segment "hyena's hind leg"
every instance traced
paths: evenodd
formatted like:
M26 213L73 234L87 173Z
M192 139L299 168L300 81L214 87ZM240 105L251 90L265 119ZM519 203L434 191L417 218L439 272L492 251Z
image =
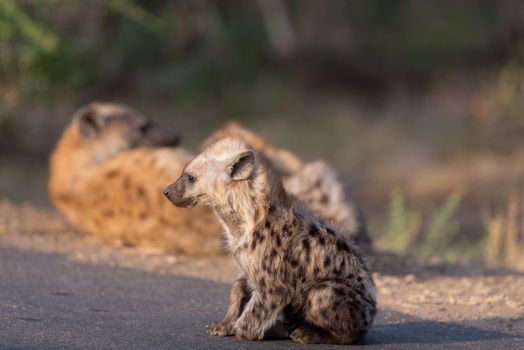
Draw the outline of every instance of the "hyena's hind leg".
M230 303L226 314L222 321L216 321L211 325L207 327L207 332L209 335L220 336L230 336L234 335L234 325L236 321L241 314L247 302L249 301L251 294L247 284L247 280L244 278L238 278L235 282L232 287L230 294Z
M295 341L299 343L306 344L339 344L334 336L325 330L309 323L305 322L298 327L290 334L290 338Z
M291 306L287 306L279 316L275 325L267 331L264 336L264 339L289 339L291 333L297 326L297 324L301 323L301 318L297 318L295 310Z
M305 323L294 330L290 336L294 340L301 343L351 344L357 342L366 335L372 323L376 313L376 306L374 300L364 295L360 289L335 281L326 281L316 286L309 291L304 311L304 317Z

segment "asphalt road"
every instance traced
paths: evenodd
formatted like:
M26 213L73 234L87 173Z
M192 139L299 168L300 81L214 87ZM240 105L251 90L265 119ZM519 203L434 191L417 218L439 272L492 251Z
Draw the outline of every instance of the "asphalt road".
M127 269L87 265L70 261L59 255L52 255L20 250L14 248L0 247L0 349L291 349L342 348L336 347L311 345L305 346L286 341L245 342L232 338L208 337L204 330L205 325L222 316L226 308L229 286L225 284L171 275L162 275ZM402 314L385 310L380 310L376 325L363 344L351 348L381 349L524 349L524 338L493 329L489 330L476 325L474 321L462 323L445 323L421 320Z

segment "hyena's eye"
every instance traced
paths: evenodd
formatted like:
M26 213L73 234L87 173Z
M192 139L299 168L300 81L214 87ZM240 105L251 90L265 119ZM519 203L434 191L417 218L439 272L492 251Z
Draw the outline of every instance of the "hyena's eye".
M186 174L186 179L191 183L195 183L196 181L196 177L190 174Z
M140 131L145 134L146 133L153 127L153 124L151 122L147 122L143 124L140 127Z

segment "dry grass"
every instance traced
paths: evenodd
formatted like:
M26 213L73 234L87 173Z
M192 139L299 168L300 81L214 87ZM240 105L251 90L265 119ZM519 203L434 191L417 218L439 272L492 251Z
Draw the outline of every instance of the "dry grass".
M485 226L487 234L487 240L484 253L484 258L487 264L524 270L524 241L523 237L524 231L524 225L522 207L522 199L517 195L513 193L508 200L505 211L485 216Z
M388 220L386 233L378 239L377 244L378 248L403 254L408 253L419 256L436 257L449 262L467 261L472 258L477 261L481 258L488 266L508 268L518 270L524 270L524 198L514 193L510 196L503 210L498 212L484 214L483 222L485 231L483 238L470 238L460 245L460 238L469 237L467 230L461 229L461 220L465 219L458 214L461 198L459 193L453 192L440 204L435 206L429 214L422 215L420 210L409 206L406 202L402 193L397 190L391 194Z

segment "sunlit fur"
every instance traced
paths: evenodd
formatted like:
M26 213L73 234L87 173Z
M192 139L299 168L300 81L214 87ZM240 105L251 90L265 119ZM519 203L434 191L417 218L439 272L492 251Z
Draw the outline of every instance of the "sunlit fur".
M180 174L193 155L183 149L160 146L172 144L177 139L165 134L146 117L126 106L106 103L93 103L78 109L63 134L51 156L50 165L49 194L52 201L69 220L79 228L107 241L127 245L138 245L159 248L167 251L191 254L221 254L223 250L220 234L220 224L208 208L197 208L190 210L174 208L162 195L163 188L171 182L174 174ZM86 122L85 118L89 118L91 133L82 133L80 124Z
M296 196L305 205L306 209L314 214L343 228L349 239L353 239L362 249L368 253L372 251L372 246L367 229L365 218L348 186L340 174L328 163L322 160L305 163L289 150L275 147L258 135L235 122L231 122L222 128L217 130L202 143L201 150L223 138L233 137L241 140L268 160L275 172L282 177L283 183L286 190Z
M249 157L251 150L240 140L233 138L224 138L208 147L187 165L181 177L164 192L173 203L211 206L223 223L226 233L228 249L240 267L241 276L232 288L230 307L224 319L208 328L211 335L233 335L245 339L254 340L275 336L288 336L300 343L322 343L349 344L358 341L367 333L373 322L376 312L375 288L367 262L358 248L345 238L343 233L306 211L298 201L285 192L278 176L274 173L260 154Z
M149 246L169 251L190 254L224 254L219 222L209 209L199 208L188 210L173 210L162 194L162 190L182 169L193 156L192 152L179 148L160 147L177 141L170 135L166 135L145 116L128 106L111 103L91 103L78 110L64 131L52 155L50 165L49 191L52 202L79 228L105 240L119 244ZM354 232L365 232L365 225L358 220L358 210L339 179L329 174L337 174L324 161L304 164L288 151L275 148L254 133L233 124L229 124L209 138L224 137L221 131L239 133L264 150L264 156L279 175L294 172L284 178L285 187L303 201L308 209L344 228L349 237L356 237L359 244L365 243L360 237L368 237ZM95 135L83 135L79 128L85 117L90 117L98 129Z

